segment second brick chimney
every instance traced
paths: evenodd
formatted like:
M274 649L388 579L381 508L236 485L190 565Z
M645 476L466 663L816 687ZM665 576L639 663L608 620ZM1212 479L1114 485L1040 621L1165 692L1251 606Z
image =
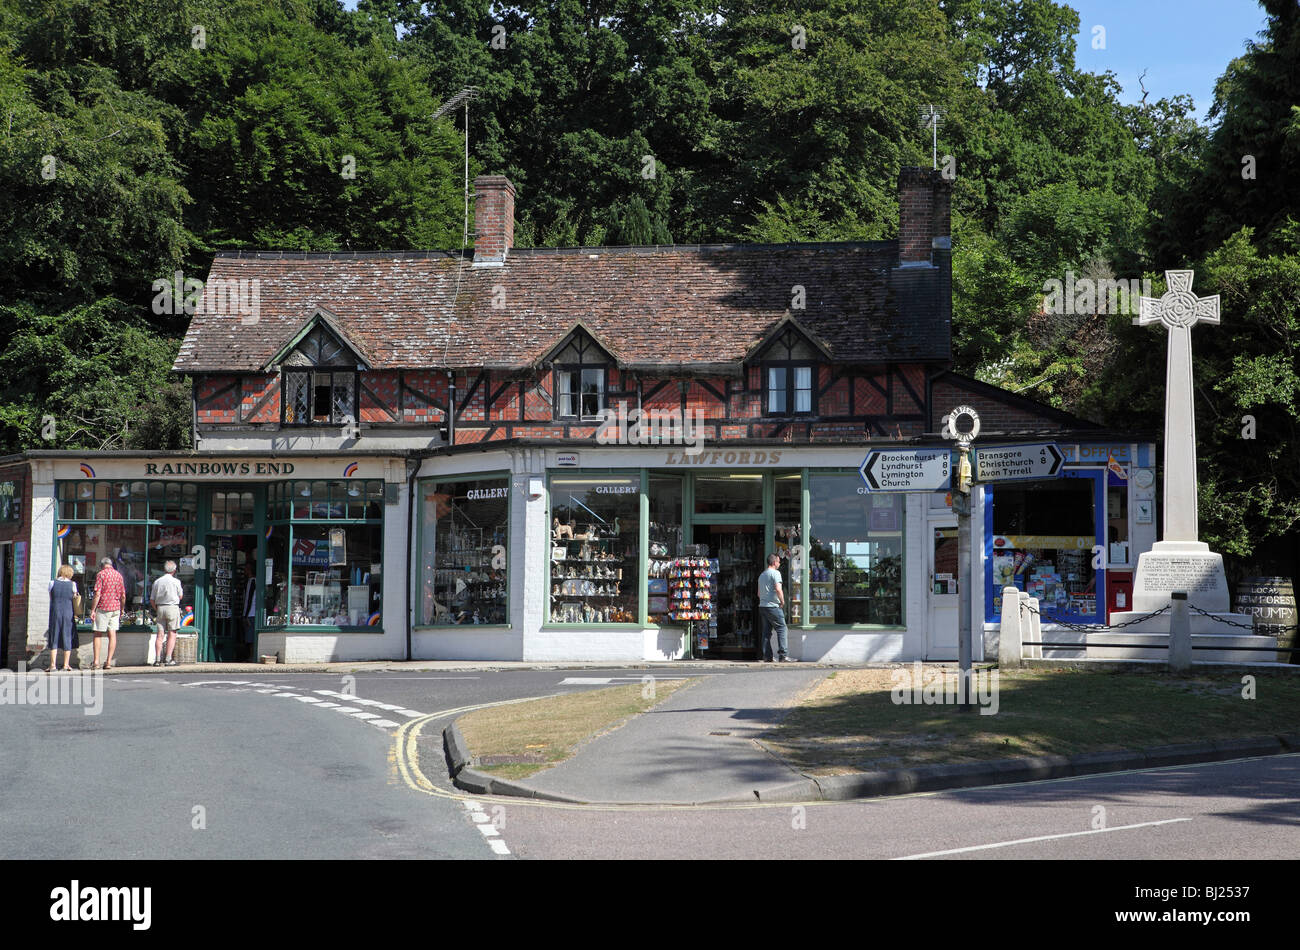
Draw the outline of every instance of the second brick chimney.
M513 243L515 187L504 175L486 175L477 177L474 181L475 193L475 230L474 265L503 265L507 254Z
M899 266L913 266L937 263L936 252L943 254L949 252L951 247L950 226L951 183L937 170L928 170L916 167L905 167L900 170L899 185L900 218L899 223Z

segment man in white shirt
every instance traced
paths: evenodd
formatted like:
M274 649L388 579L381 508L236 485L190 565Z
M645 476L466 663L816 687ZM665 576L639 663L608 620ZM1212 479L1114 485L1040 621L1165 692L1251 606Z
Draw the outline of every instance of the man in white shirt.
M183 586L176 576L177 564L172 560L167 560L164 565L165 573L156 580L151 589L150 602L157 618L157 634L155 644L155 666L174 666L178 665L173 656L180 620L180 605L183 594ZM163 659L163 637L166 636L166 660Z

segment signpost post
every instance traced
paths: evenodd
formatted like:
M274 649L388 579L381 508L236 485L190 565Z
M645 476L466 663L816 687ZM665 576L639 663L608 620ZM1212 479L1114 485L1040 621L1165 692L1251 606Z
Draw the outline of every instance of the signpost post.
M972 651L972 624L971 609L972 577L971 554L970 495L972 472L969 456L971 444L978 435L980 426L979 416L973 408L962 405L943 418L943 437L955 440L960 454L957 479L952 494L953 508L958 517L958 593L958 651L959 673L958 685L961 711L972 712L974 708L970 701Z

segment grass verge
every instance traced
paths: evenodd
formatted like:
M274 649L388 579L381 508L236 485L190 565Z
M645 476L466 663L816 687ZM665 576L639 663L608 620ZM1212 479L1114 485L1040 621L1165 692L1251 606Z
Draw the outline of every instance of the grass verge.
M1247 737L1300 731L1300 676L1255 673L1253 699L1239 674L1209 674L1178 677L1163 673L1094 672L1067 670L1033 670L999 673L996 683L996 714L962 713L955 706L895 703L891 690L900 685L912 697L913 669L842 670L837 677L823 679L764 741L778 754L805 773L828 775L923 765L1047 754L1065 755L1222 738Z
M475 711L457 721L471 754L481 763L476 767L506 779L523 779L569 758L583 742L618 727L631 717L653 708L691 680L655 681L649 696L645 684L636 684L574 693Z

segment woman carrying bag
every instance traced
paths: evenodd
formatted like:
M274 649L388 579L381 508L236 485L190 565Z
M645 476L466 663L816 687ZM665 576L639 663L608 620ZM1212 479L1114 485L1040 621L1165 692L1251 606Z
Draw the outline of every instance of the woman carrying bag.
M65 564L59 567L56 578L49 583L50 607L48 645L50 652L50 660L47 672L52 673L56 669L59 649L65 650L63 671L72 672L71 661L72 651L78 648L79 644L76 628L76 614L82 598L72 577L74 572L70 565Z

